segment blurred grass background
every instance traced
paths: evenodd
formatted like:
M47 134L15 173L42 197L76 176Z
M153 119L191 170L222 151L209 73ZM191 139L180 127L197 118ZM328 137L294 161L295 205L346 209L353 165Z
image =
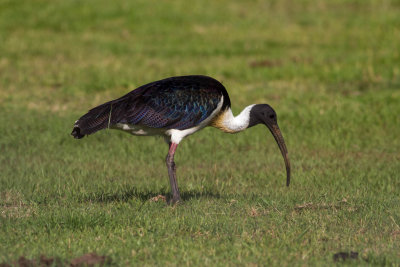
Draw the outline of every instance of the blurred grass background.
M114 264L259 265L331 265L333 253L341 251L358 251L360 256L353 264L399 265L400 215L400 153L400 0L269 1L96 1L0 0L0 262L12 262L20 256L35 258L42 254L67 260L92 251L111 257ZM211 128L191 136L181 143L177 153L178 181L185 203L176 207L165 207L164 203L148 201L152 197L170 192L164 160L167 148L162 139L133 137L116 131L104 131L78 141L69 136L74 121L91 107L122 95L145 83L171 76L203 73L220 80L228 90L235 113L251 103L268 103L277 110L279 124L287 143L293 167L293 181L289 190L284 186L285 178L283 161L271 135L261 126L236 135L228 135Z

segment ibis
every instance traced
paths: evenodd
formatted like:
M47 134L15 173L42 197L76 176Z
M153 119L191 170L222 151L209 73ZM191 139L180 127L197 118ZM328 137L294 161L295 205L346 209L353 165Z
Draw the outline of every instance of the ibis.
M253 104L246 107L235 117L232 112L230 99L226 89L220 82L211 77L198 75L171 77L143 85L119 98L105 103L93 108L75 122L71 135L75 138L79 139L103 129L118 129L139 136L162 136L169 145L169 149L166 160L172 196L168 202L173 205L181 200L177 182L174 156L179 143L186 137L208 126L217 128L227 133L237 133L259 124L264 124L269 129L278 145L284 159L286 170L286 185L289 186L290 180L290 163L285 142L277 123L277 115L273 108L267 104Z

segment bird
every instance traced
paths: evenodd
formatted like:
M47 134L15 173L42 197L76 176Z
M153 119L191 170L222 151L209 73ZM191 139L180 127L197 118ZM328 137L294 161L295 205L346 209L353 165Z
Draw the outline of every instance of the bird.
M246 107L235 117L232 112L230 99L227 91L223 84L214 78L202 75L188 75L171 77L145 84L118 98L92 108L75 122L71 134L74 138L79 139L103 129L115 129L139 136L162 136L169 147L165 161L167 166L172 198L168 198L168 204L175 204L181 201L179 189L177 184L176 167L174 160L174 156L178 146L184 138L208 126L214 127L228 133L238 133L259 124L263 124L269 129L278 145L284 160L286 169L286 186L290 185L290 162L285 142L277 122L277 116L275 111L269 104L252 104Z

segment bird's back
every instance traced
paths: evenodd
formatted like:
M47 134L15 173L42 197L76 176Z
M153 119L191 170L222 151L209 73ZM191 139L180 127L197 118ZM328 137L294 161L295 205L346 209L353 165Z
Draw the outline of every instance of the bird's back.
M196 126L211 115L223 98L221 111L230 108L230 100L227 92L223 85L218 81L210 77L197 75L191 76L183 76L173 77L153 82L142 86L117 99L105 103L92 109L78 120L75 124L72 134L75 138L79 138L105 128L112 127L118 123L120 124L141 125L153 128L174 129L183 130Z

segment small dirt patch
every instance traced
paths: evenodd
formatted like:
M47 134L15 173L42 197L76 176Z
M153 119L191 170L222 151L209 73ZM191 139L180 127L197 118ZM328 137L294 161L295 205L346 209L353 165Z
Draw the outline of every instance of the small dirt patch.
M106 256L97 255L96 253L88 253L76 258L69 261L62 261L58 258L48 257L41 255L39 259L29 259L23 256L22 256L16 261L9 263L0 263L0 267L34 267L57 266L69 266L73 267L94 266L101 266L105 264L111 264L111 259Z
M272 60L264 59L266 60L253 61L249 63L249 66L253 68L260 68L264 67L265 68L269 68L278 67L282 65L282 62L279 60Z
M333 256L333 260L336 262L341 261L345 261L351 259L358 259L358 252L354 252L353 251L349 252L339 252L334 254Z
M18 260L11 263L2 263L1 262L0 267L34 267L38 266L42 267L47 266L64 266L64 265L61 260L57 258L47 257L43 255L42 254L38 260L25 258L24 256L21 256Z
M92 266L97 265L101 266L104 264L112 262L109 260L111 259L106 256L97 255L96 253L88 253L88 254L81 255L83 256L71 260L70 265L70 266L74 267L81 266Z

